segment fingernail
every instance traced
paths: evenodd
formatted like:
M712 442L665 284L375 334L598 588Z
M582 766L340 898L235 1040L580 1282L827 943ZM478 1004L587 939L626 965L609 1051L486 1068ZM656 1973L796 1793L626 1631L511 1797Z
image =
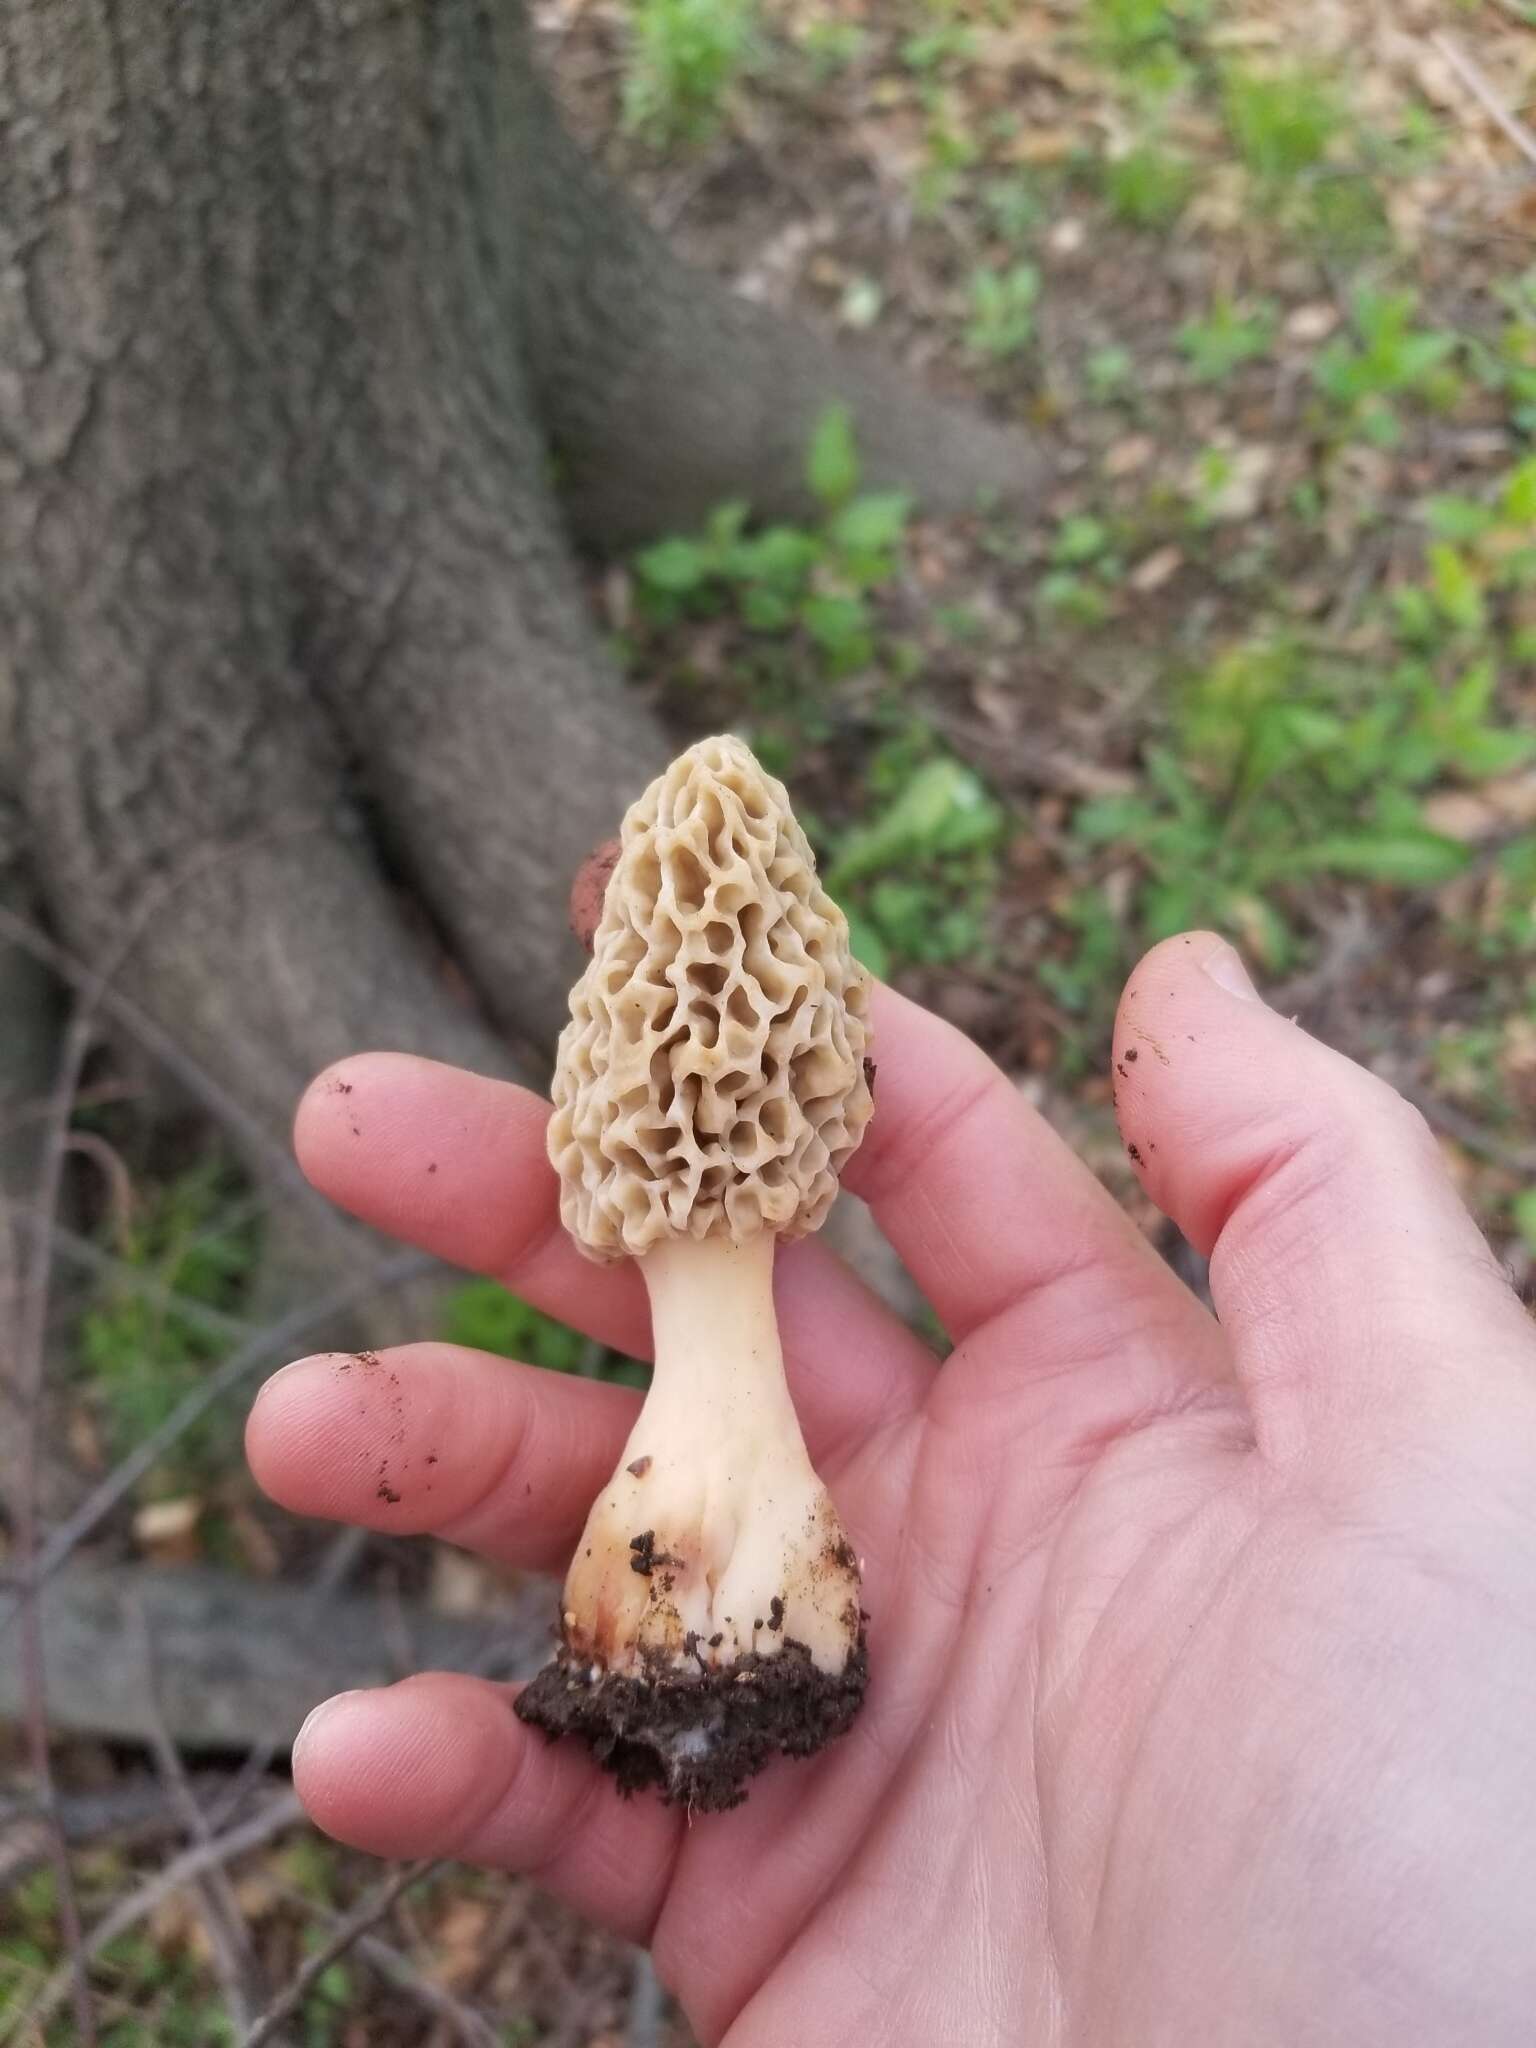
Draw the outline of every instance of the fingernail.
M1200 963L1205 973L1219 986L1229 993L1245 1000L1257 1002L1262 1000L1240 956L1232 946L1221 941L1204 956Z
M353 1689L332 1696L320 1703L309 1712L295 1738L292 1747L292 1757L296 1761L305 1745L309 1742L320 1725L335 1708L356 1695L359 1689Z
M274 1371L258 1388L253 1406L259 1403L286 1377L318 1363L327 1354L314 1354L293 1361Z

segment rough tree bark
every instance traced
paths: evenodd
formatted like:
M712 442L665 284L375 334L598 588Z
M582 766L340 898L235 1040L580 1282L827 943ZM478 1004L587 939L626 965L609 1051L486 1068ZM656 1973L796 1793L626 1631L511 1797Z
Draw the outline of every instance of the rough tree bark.
M921 396L896 374L792 328L679 265L574 150L533 70L516 0L0 0L0 735L0 777L21 809L35 885L62 940L93 963L121 954L120 982L247 1106L281 1127L304 1075L358 1044L404 1046L496 1070L516 1063L521 1041L546 1046L576 962L563 922L564 879L666 750L654 717L614 673L585 610L568 536L607 546L691 521L728 494L780 509L794 501L808 425L833 395L854 407L871 476L909 481L940 504L1036 487L1042 465L1029 443Z

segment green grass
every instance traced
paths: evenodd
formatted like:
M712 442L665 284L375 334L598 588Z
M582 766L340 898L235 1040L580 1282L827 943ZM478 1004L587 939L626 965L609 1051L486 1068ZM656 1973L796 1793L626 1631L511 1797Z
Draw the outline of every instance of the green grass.
M967 353L981 362L999 363L1022 354L1036 338L1036 310L1041 288L1040 272L1033 263L1021 260L1002 270L983 266L972 273L969 288L969 314L964 337Z
M496 1283L482 1279L468 1282L449 1298L442 1334L447 1341L558 1372L642 1387L648 1378L647 1369L636 1361L593 1342L565 1324L537 1310Z
M1462 393L1463 381L1454 364L1463 344L1453 330L1422 326L1418 319L1418 296L1412 289L1386 290L1362 288L1353 295L1349 329L1333 337L1317 354L1313 369L1314 383L1344 431L1385 447L1395 446L1403 434L1401 409L1405 401L1436 410L1448 410Z
M1147 230L1166 230L1176 222L1189 202L1196 185L1196 168L1184 154L1155 139L1144 140L1117 157L1106 158L1101 171L1102 190L1112 215L1131 227Z
M180 1400L199 1385L228 1350L228 1340L197 1317L196 1307L234 1313L240 1308L259 1253L259 1231L242 1199L244 1185L226 1158L215 1153L163 1182L135 1189L130 1214L106 1237L105 1245L126 1268L121 1278L102 1279L81 1316L75 1337L78 1367L87 1398L101 1420L109 1450L119 1456L163 1423ZM238 1426L231 1416L216 1411L188 1430L146 1483L151 1491L173 1491L222 1468L235 1453Z
M907 963L943 964L979 955L986 946L988 916L996 893L999 854L1009 831L1006 814L972 770L948 755L926 727L916 722L872 753L864 779L865 817L834 835L824 849L825 886L848 913L856 954L882 978Z
M805 480L822 513L810 525L753 527L743 504L722 506L696 535L673 536L642 551L633 563L643 613L664 636L708 618L728 620L739 635L735 666L756 704L753 739L769 769L790 774L802 746L831 733L823 724L826 693L855 672L887 677L886 690L867 715L871 726L888 736L868 754L847 822L830 827L802 810L832 891L849 914L857 953L876 973L887 974L902 964L954 962L982 951L1007 824L1005 814L974 773L948 753L932 729L902 706L901 683L922 655L882 629L879 599L895 579L906 541L910 502L903 493L861 491L862 467L847 412L835 405L821 415L807 448ZM961 606L948 622L961 639L973 630ZM782 687L791 662L798 686ZM1033 271L1030 281L1021 298L1033 304Z
M1083 17L1089 48L1102 64L1125 84L1141 93L1164 96L1187 82L1203 29L1213 15L1216 0L1086 0Z
M135 1931L108 1945L91 1969L102 2048L226 2048L237 2036L204 1963L190 1945L158 1941L150 1933ZM38 1992L63 1954L53 1872L39 1870L9 1889L0 1908L0 2010L15 2011ZM133 1880L124 1859L114 1850L93 1849L82 1858L75 1875L90 1903L120 1895ZM24 2036L28 2041L46 2039L47 2048L72 2048L76 2033L67 2014L51 2022L45 2036Z
M868 32L856 23L833 18L820 18L807 23L798 31L798 46L810 64L813 78L818 85L825 85L858 62L868 46Z
M1223 108L1230 136L1238 156L1255 178L1271 190L1281 190L1320 168L1349 125L1348 111L1334 77L1305 65L1295 64L1264 72L1237 65L1227 68L1223 82Z
M633 564L643 612L652 624L664 626L689 618L734 617L748 635L798 646L814 675L831 680L867 666L876 656L871 595L893 577L906 530L911 500L901 492L860 493L860 462L846 408L832 406L818 422L807 450L805 479L822 512L813 524L753 528L745 501L719 507L699 534L671 536L638 553Z
M1220 295L1202 319L1188 321L1178 330L1177 341L1197 382L1220 383L1241 367L1266 355L1274 342L1278 316L1274 301L1265 299L1244 305Z
M997 856L1008 835L1008 818L975 772L945 752L928 727L915 722L871 755L864 776L864 817L841 831L822 848L825 884L846 910L859 960L881 978L910 963L943 965L982 954L987 940L987 920L997 889Z
M630 43L623 89L624 125L657 147L692 146L707 140L721 127L728 93L747 66L757 44L756 0L630 0Z
M1305 895L1315 877L1326 877L1402 889L1432 888L1464 870L1468 848L1428 828L1421 813L1424 792L1447 777L1472 782L1524 762L1536 752L1536 737L1502 721L1495 704L1496 670L1485 660L1447 678L1424 660L1402 660L1387 671L1277 636L1238 645L1185 683L1167 736L1145 751L1143 790L1080 805L1072 829L1084 846L1119 846L1137 855L1141 871L1133 906L1138 944L1199 924L1212 924L1240 936L1270 971L1285 971L1297 960Z

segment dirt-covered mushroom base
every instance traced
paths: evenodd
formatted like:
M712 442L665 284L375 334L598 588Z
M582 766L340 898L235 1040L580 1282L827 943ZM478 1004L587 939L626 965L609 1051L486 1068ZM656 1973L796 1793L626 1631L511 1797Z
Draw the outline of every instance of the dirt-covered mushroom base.
M647 1679L593 1671L590 1663L565 1649L521 1692L514 1707L519 1718L553 1737L568 1734L582 1738L625 1795L653 1786L667 1803L682 1803L694 1811L724 1811L745 1799L747 1781L777 1755L808 1757L847 1730L861 1703L867 1683L868 1661L862 1627L857 1645L841 1675L832 1676L815 1666L805 1645L791 1638L771 1654L750 1653L725 1669L685 1674L670 1668Z

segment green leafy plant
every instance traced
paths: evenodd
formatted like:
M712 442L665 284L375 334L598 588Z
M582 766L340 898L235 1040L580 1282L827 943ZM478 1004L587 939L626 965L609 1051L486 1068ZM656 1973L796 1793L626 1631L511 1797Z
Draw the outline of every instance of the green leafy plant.
M1119 984L1118 971L1125 953L1125 937L1118 917L1100 889L1084 888L1074 891L1058 915L1058 923L1070 939L1070 947L1060 955L1042 957L1036 964L1037 977L1064 1010L1074 1017L1091 1015L1096 1004L1111 996Z
M1022 260L1004 269L982 266L972 273L969 288L969 314L964 341L970 354L983 361L1000 362L1021 354L1034 339L1041 280L1036 265Z
M1198 382L1219 382L1247 363L1265 355L1274 343L1278 315L1273 301L1265 300L1244 307L1224 295L1217 297L1205 318L1184 323L1176 338Z
M1346 110L1333 77L1304 65L1292 65L1268 72L1232 65L1223 80L1223 106L1230 135L1245 165L1261 182L1273 188L1284 187L1320 167L1346 123Z
M833 17L821 17L806 23L799 33L799 45L809 62L818 83L825 84L858 62L869 42L868 32L857 23Z
M970 60L975 48L975 33L966 22L953 19L939 19L907 36L900 45L901 62L907 70L921 77L932 77L962 66Z
M1512 1113L1501 1065L1503 1030L1499 1023L1480 1023L1458 1027L1441 1033L1430 1046L1431 1067L1436 1090L1497 1124L1507 1121Z
M1426 578L1420 583L1400 585L1392 594L1398 635L1409 648L1434 651L1452 640L1479 641L1491 630L1491 616L1503 593L1536 589L1536 458L1528 458L1511 470L1488 497L1477 499L1458 494L1436 494L1425 500L1421 513L1429 535ZM1510 650L1515 659L1525 659L1518 631L1511 636Z
M1402 662L1384 678L1368 666L1312 653L1295 642L1267 640L1238 646L1186 685L1168 740L1147 750L1144 791L1085 803L1074 817L1074 833L1088 845L1122 844L1136 850L1145 869L1135 908L1144 938L1153 939L1204 921L1238 932L1270 968L1285 967L1294 956L1296 891L1310 875L1325 874L1400 888L1434 887L1462 870L1467 848L1425 826L1420 792L1446 774L1476 780L1531 757L1536 737L1500 723L1492 665L1477 664L1446 684L1423 662Z
M756 41L756 0L631 0L629 56L623 91L624 125L657 145L698 143L713 134L722 120L726 95L749 61Z
M448 1298L443 1333L450 1342L562 1373L632 1385L644 1385L647 1370L635 1361L588 1340L567 1325L539 1311L493 1281L481 1279L468 1282Z
M1519 277L1499 280L1494 290L1508 315L1492 340L1477 336L1468 340L1467 351L1473 374L1484 387L1503 401L1516 428L1528 435L1536 435L1536 266Z
M1117 344L1107 344L1092 350L1085 360L1083 367L1084 380L1090 396L1097 402L1108 402L1123 396L1131 385L1135 375L1135 358L1129 350Z
M259 1243L256 1225L238 1204L239 1182L226 1160L212 1155L163 1183L135 1190L130 1210L106 1240L124 1272L103 1280L77 1324L76 1349L82 1375L114 1451L120 1454L155 1429L225 1354L229 1340L196 1311L237 1312L254 1269ZM202 1477L231 1451L234 1427L229 1418L214 1414L185 1432L153 1482L170 1487Z
M1322 396L1370 439L1390 445L1400 432L1393 401L1406 398L1443 406L1454 399L1460 384L1451 364L1461 345L1454 331L1423 328L1416 323L1417 295L1409 289L1389 293L1362 288L1352 302L1352 331L1334 336L1316 356L1313 378Z
M1536 832L1522 835L1501 849L1479 918L1467 937L1484 959L1499 962L1518 960L1536 962Z
M975 952L984 942L986 916L996 885L996 856L1006 833L1006 815L971 769L936 749L928 732L916 727L875 752L866 781L875 806L867 820L848 827L832 842L826 863L826 886L848 913L857 955L878 975L908 961L947 962Z
M1213 0L1087 0L1084 16L1089 43L1095 54L1142 92L1165 95L1187 81L1191 68L1189 53L1213 10Z
M1120 155L1105 159L1102 170L1102 188L1112 214L1132 227L1153 230L1170 227L1182 214L1193 192L1196 172L1188 157L1156 139L1145 139Z
M1027 243L1046 218L1048 209L1045 197L1036 181L1025 173L1016 172L987 179L981 186L979 196L991 226L1004 241L1016 245Z
M1110 612L1109 587L1124 570L1110 526L1094 514L1080 513L1062 518L1050 543L1048 567L1037 583L1034 595L1035 609L1043 621L1087 630L1102 624Z
M783 524L752 530L746 505L737 501L717 509L700 535L671 537L640 552L634 563L639 593L650 617L659 621L732 611L751 634L775 637L797 636L824 675L839 676L869 664L875 651L870 594L892 577L909 516L910 500L900 492L859 493L860 463L847 409L833 405L819 419L807 451L806 482L823 509L819 523L806 527Z

